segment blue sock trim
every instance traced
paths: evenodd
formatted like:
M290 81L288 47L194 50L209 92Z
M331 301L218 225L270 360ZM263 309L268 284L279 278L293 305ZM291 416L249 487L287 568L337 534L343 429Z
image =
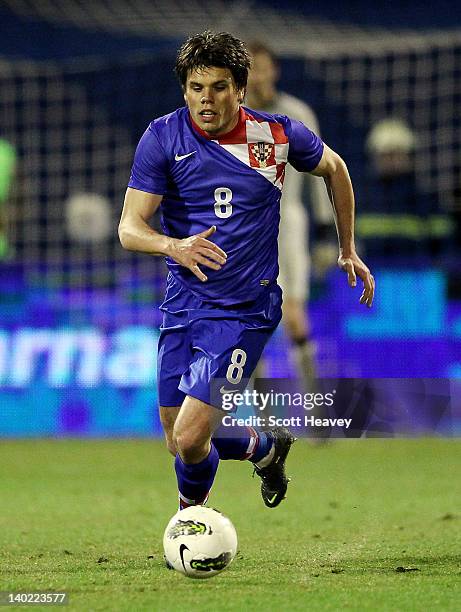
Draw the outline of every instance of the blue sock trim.
M259 439L259 443L257 448L253 455L250 459L251 462L256 463L260 461L269 453L271 449L273 444L273 440L272 436L265 433L266 432L258 431Z

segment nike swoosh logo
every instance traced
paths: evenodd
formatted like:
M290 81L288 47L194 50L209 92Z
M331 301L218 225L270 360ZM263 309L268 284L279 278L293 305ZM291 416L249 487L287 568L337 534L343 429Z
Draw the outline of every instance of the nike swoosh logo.
M221 386L220 390L219 390L221 394L233 394L239 391L239 389L227 389L223 386Z
M175 161L180 161L196 153L196 151L192 151L192 152L182 155L175 154Z
M186 567L184 561L184 557L183 557L185 549L189 551L188 547L185 544L181 544L179 551L180 552L180 556L184 570L187 573Z

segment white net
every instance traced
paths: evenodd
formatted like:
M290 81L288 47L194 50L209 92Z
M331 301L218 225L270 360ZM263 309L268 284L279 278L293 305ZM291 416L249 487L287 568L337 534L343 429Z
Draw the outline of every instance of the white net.
M372 46L367 52L344 52L337 56L325 55L306 60L306 75L324 82L325 99L340 108L349 131L342 126L337 127L343 134L345 148L352 131L358 128L365 134L378 121L387 117L396 117L404 120L415 130L417 143L415 159L417 178L422 189L435 195L443 208L450 210L456 207L456 192L459 180L461 133L461 79L461 42L444 40L437 44L429 38L424 46L422 37L417 48L412 45L401 45L392 51L389 47ZM355 155L360 160L360 153L364 154L364 144L362 151L356 150Z
M118 244L116 229L136 142L149 120L181 104L180 91L172 75L173 55L163 58L146 55L133 60L102 61L76 60L70 64L6 61L0 62L0 133L15 146L19 154L18 175L10 206L12 258L25 267L27 281L31 286L56 288L50 299L68 309L72 317L98 322L127 316L129 321L151 323L155 311L151 306L161 298L163 264L160 259L126 253ZM360 183L364 158L364 138L371 125L383 117L397 116L407 121L419 135L415 161L420 188L436 196L443 208L456 209L460 178L461 114L461 35L460 31L423 33L364 29L279 15L271 10L259 11L253 2L240 2L227 11L220 2L144 2L140 0L116 0L106 3L9 0L4 4L21 15L91 30L115 31L145 36L172 34L179 36L208 27L231 30L246 40L262 37L285 59L285 89L305 99L318 111L323 135L348 159L355 182ZM71 230L74 225L88 227L87 235ZM114 307L114 300L131 305L128 310Z
M119 86L116 70L103 64L82 64L78 69L47 65L43 63L4 63L0 64L0 120L2 136L17 148L19 160L15 185L9 204L11 259L22 265L29 288L45 289L57 310L68 311L75 322L81 316L82 321L123 323L117 317L134 322L152 323L152 303L158 301L161 293L155 282L164 265L159 259L127 253L118 243L117 227L137 137L119 122L111 121L111 98ZM126 309L114 307L114 299L121 304L132 302L131 312L127 316ZM91 99L92 84L99 84L98 99ZM138 62L137 69L141 72L144 64ZM133 294L139 298L132 301Z

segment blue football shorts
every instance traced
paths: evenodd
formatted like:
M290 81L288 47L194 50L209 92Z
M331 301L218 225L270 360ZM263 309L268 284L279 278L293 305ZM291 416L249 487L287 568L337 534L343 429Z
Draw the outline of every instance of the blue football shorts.
M264 288L260 296L254 301L229 307L217 306L204 301L185 288L169 272L165 299L161 307L163 315L158 348L158 389L160 406L167 407L180 406L187 394L208 404L219 406L213 397L211 381L216 378L228 380L231 386L238 381L250 378L259 360L265 345L281 320L282 291L276 282Z

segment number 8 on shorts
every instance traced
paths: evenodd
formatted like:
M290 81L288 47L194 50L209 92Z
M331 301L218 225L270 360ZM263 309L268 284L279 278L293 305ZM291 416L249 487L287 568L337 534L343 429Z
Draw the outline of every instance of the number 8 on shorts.
M243 368L245 364L247 359L247 355L245 351L241 349L237 348L233 352L231 356L231 361L228 367L226 374L226 378L229 383L233 384L237 384L241 381L243 374Z

